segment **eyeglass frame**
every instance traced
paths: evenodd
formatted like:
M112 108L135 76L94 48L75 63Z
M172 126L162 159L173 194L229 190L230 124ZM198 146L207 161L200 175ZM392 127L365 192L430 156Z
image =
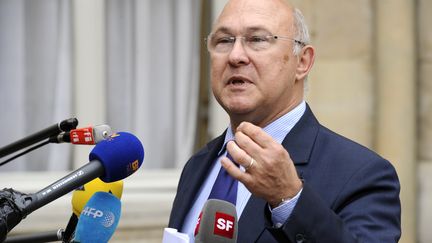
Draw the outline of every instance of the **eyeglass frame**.
M230 49L226 51L219 52L213 51L216 53L222 54L225 53L229 53L232 49L237 39L242 39L245 43L247 40L247 38L258 38L256 37L265 38L270 38L273 40L290 40L299 45L303 47L307 45L307 43L291 37L276 35L269 34L267 35L261 35L241 36L231 36L223 37L226 39L232 41L229 43L233 45L231 47ZM205 38L204 39L208 52L212 52L211 48L209 47L210 39L214 34L215 33L211 33ZM256 50L252 48L246 44L242 43L243 45L248 47L254 51L258 51L256 52L263 51L261 50ZM263 49L263 50L267 50L268 48Z

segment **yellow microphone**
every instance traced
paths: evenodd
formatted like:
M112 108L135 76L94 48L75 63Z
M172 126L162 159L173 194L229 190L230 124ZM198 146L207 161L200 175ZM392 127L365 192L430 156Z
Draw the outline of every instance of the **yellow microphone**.
M72 209L74 214L79 217L84 207L88 201L93 195L96 192L106 192L112 194L119 199L121 199L123 188L123 180L118 181L110 183L106 183L97 178L85 184L79 188L74 191L72 195Z
M73 213L63 234L63 240L69 242L73 237L74 232L80 215L82 210L94 193L99 192L105 192L110 193L119 199L121 199L122 194L123 190L123 180L121 180L109 183L104 182L98 178L97 178L80 187L75 190L72 195L72 201L71 199Z

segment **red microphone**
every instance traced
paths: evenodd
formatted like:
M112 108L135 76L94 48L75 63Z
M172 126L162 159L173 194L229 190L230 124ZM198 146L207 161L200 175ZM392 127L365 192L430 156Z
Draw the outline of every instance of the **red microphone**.
M74 144L94 145L107 138L112 134L112 129L107 125L99 125L95 126L91 126L83 128L74 129L69 132L64 132L56 136L50 137L49 142L54 143L62 143L66 142Z
M237 220L237 215L236 210L234 205L228 202L222 200L214 199L209 199L205 204L201 213L198 220L195 230L195 243L210 243L214 242L231 243L235 243L237 240L238 229Z

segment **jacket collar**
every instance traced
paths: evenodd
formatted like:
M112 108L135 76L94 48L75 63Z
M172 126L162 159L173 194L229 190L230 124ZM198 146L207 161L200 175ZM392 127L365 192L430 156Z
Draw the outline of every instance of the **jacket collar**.
M304 164L309 162L310 157L318 132L320 126L319 123L312 112L308 104L307 104L305 112L303 116L288 134L285 138L282 143L283 147L287 149L294 164Z

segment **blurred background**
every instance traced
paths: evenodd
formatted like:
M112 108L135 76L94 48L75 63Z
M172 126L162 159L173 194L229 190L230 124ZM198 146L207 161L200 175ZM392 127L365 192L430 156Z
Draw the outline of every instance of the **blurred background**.
M129 131L141 139L146 153L143 167L134 175L124 180L121 221L111 242L161 242L162 230L166 226L181 169L191 154L212 138L217 136L228 126L228 117L212 97L208 82L209 66L207 53L203 39L210 31L211 25L226 1L185 0L0 0L0 147L8 144L70 117L78 118L80 127L91 125L108 124L116 131ZM396 168L401 181L402 219L402 242L431 242L432 206L432 135L432 80L432 39L432 0L293 0L305 16L317 54L315 65L309 77L309 87L306 99L323 125L372 149L391 161ZM0 167L0 188L12 188L25 192L36 192L87 162L92 146L64 144L50 144ZM71 196L68 194L31 214L12 231L10 235L36 233L65 227L71 214Z

